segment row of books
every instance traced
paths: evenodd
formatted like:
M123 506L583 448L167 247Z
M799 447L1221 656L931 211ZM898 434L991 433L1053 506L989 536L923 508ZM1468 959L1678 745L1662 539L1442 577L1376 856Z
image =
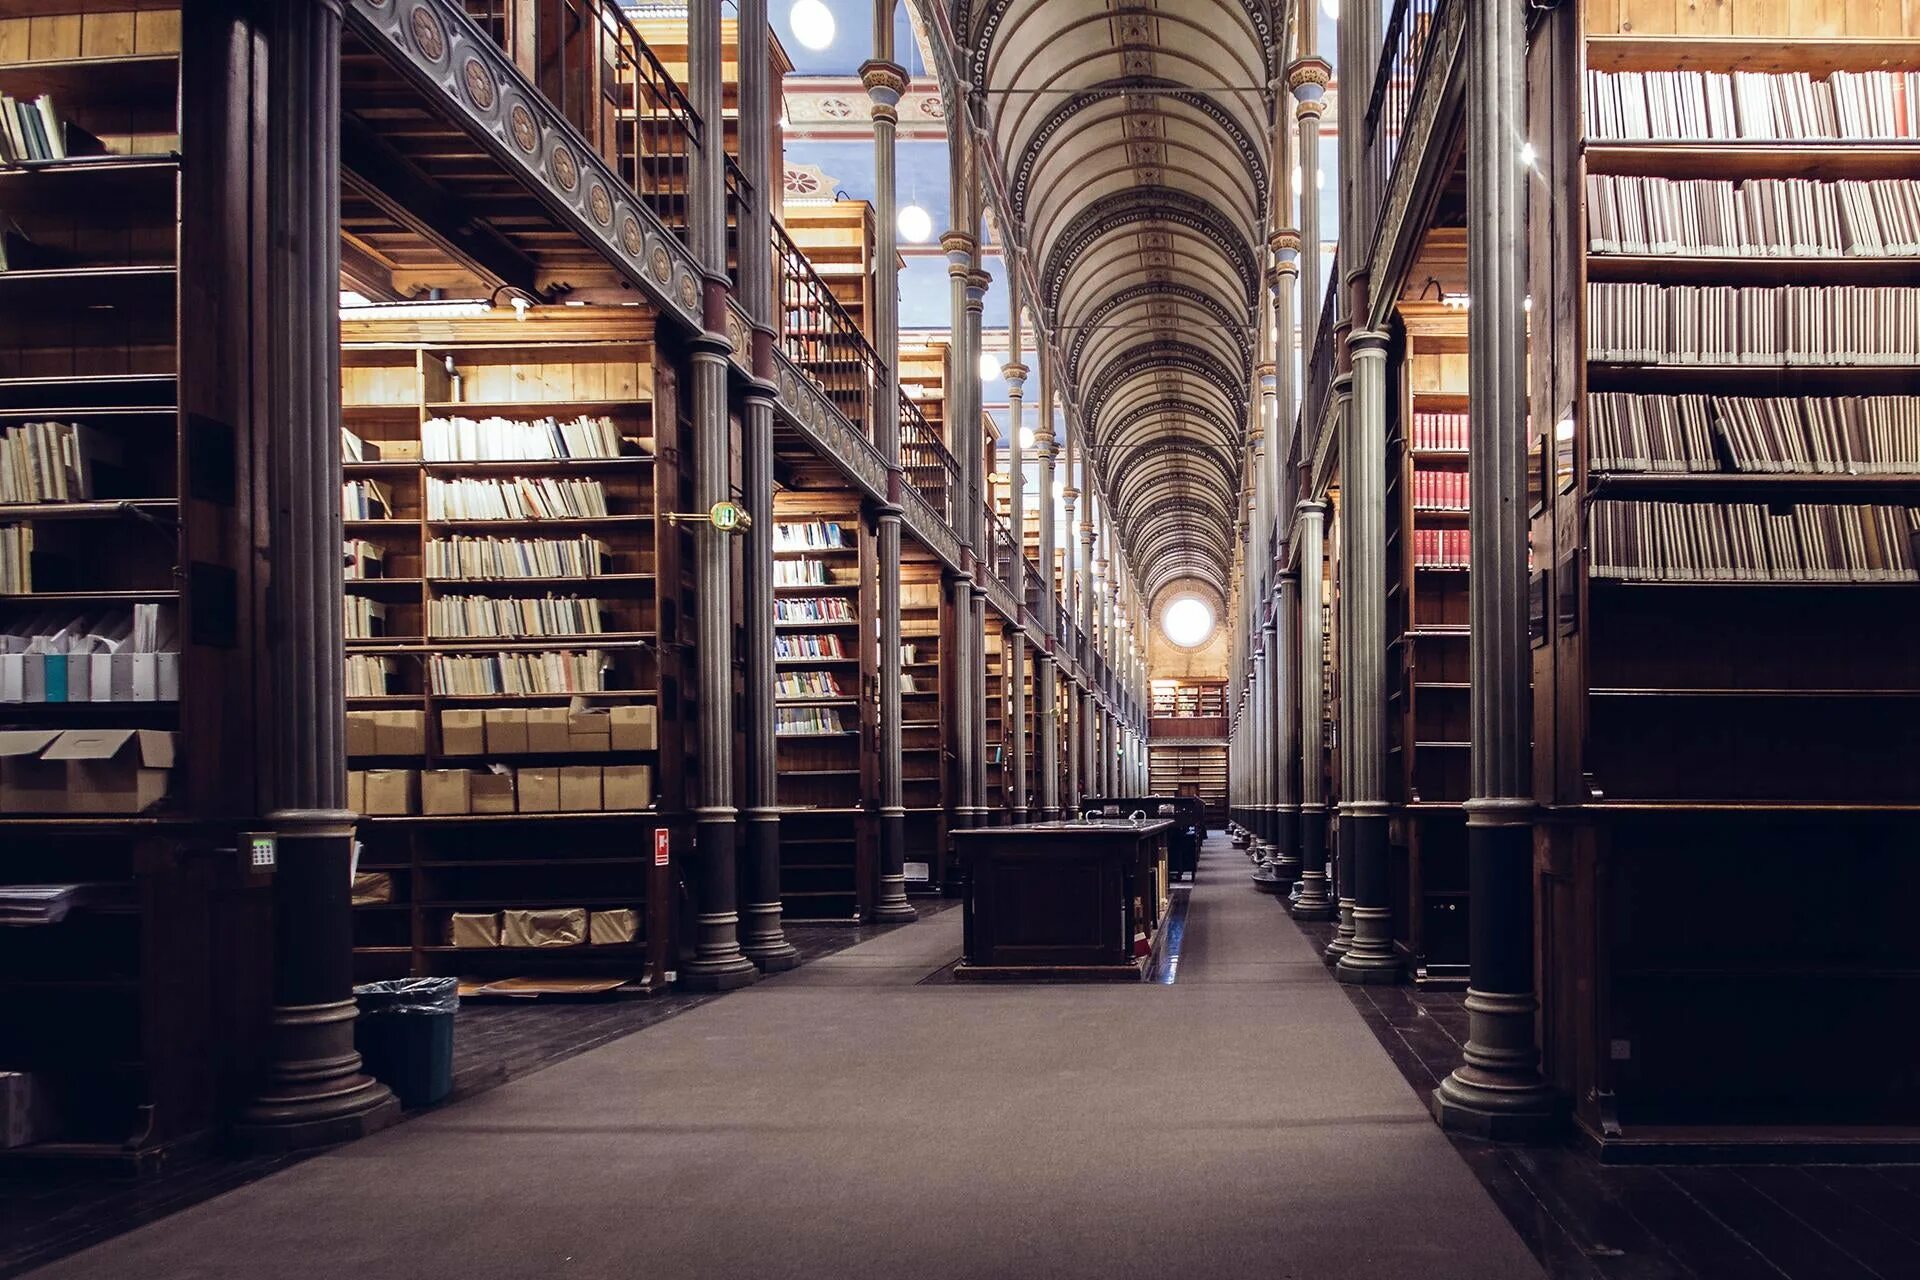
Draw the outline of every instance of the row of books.
M506 519L513 520L600 517L610 514L604 486L601 481L546 477L524 477L508 480L468 479L442 480L430 476L427 481L427 510L429 519Z
M385 696L393 692L397 671L396 659L385 656L358 654L350 654L345 657L344 696L351 698L368 698Z
M481 461L524 461L570 459L609 459L621 456L624 440L611 418L582 416L566 422L550 417L528 422L492 417L477 420L463 417L427 419L422 428L421 456L428 462Z
M1440 413L1420 411L1412 414L1411 448L1424 451L1463 452L1469 447L1469 415L1465 413Z
M610 552L605 541L583 535L572 539L528 539L456 536L430 539L426 547L426 575L433 578L493 579L569 577L592 577L604 573Z
M156 603L137 603L130 606L76 613L70 610L46 611L8 625L0 634L0 703L87 702L177 702L180 695L179 660L180 643L174 606Z
M830 577L824 561L809 559L776 560L774 567L774 581L777 586L810 586L827 585Z
M1418 567L1437 567L1442 568L1465 567L1470 563L1470 531L1466 529L1429 529L1413 530L1414 563Z
M1920 179L1818 181L1808 179L1688 180L1589 173L1586 182L1589 240L1593 253L1746 257L1883 257L1920 255Z
M801 523L775 523L773 543L775 551L796 551L850 547L855 544L838 522L816 521Z
M855 621L851 600L844 596L808 597L777 598L774 603L776 620L782 622Z
M776 695L785 698L828 698L845 696L836 679L831 673L820 671L784 671L776 674Z
M30 524L0 525L0 595L22 595L32 593L33 528Z
M1907 508L1804 503L1778 508L1754 503L1668 503L1645 501L1601 501L1590 504L1589 571L1594 578L1666 581L1805 581L1868 582L1916 580L1913 538L1920 526L1920 511Z
M1746 473L1903 475L1920 473L1920 396L1816 397L1645 396L1626 393L1595 393L1589 396L1589 464L1601 470L1711 473L1726 469Z
M386 486L373 480L346 481L343 485L343 518L350 521L360 521L392 518L393 510L391 495Z
M1920 138L1920 71L1834 71L1821 80L1806 72L1619 71L1588 70L1585 86L1585 116L1589 136L1610 140L1851 140Z
M344 601L344 636L348 639L371 639L389 635L386 626L389 606L370 598L348 594Z
M846 733L851 731L842 718L841 709L830 707L776 707L775 736L790 736Z
M1588 328L1591 359L1627 363L1734 365L1898 366L1920 363L1920 288L1893 286L1793 286L1777 287L1693 286L1597 282L1588 284Z
M1467 472L1460 470L1430 470L1416 469L1413 474L1413 499L1416 510L1466 510L1469 505L1469 485Z
M452 595L431 599L427 610L430 637L533 637L601 634L604 604L600 599L573 597L509 598L469 595Z
M838 634L796 634L792 635L775 635L775 658L841 658L845 656Z
M347 580L377 579L384 576L384 548L372 541L358 537L345 539L343 543L344 575Z
M16 504L85 501L95 496L95 468L118 463L121 453L115 441L97 429L84 424L47 421L18 423L0 430L0 503Z
M51 95L42 94L29 101L0 94L0 161L11 163L67 159L69 152L66 126Z
M611 662L604 650L579 651L509 652L481 655L432 655L429 660L429 687L432 693L454 695L487 694L549 694L603 692Z

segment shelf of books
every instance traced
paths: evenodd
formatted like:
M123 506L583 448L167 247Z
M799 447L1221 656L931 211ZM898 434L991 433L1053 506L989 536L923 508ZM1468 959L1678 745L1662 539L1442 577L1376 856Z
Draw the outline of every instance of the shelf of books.
M183 73L225 80L225 55L184 29L179 9L68 2L0 6L0 844L6 855L0 937L0 1072L23 1073L26 1143L0 1152L0 1166L41 1159L102 1160L140 1169L213 1126L244 1076L248 1030L233 1026L234 1066L214 1071L195 1058L227 993L214 954L242 954L254 916L228 862L214 856L253 804L251 642L251 478L233 463L246 447L226 329L216 322L180 325L180 279L222 280L241 242L209 201L183 206L183 140L199 164L188 192L227 178L223 109L182 91Z
M638 309L581 307L430 325L402 318L354 321L344 334L342 405L350 799L364 816L354 897L356 969L362 978L451 973L479 981L576 975L659 991L673 968L671 869L656 858L656 839L685 848L682 620L690 615L690 565L681 533L661 531L660 514L685 508L685 409L676 362L653 342L651 315Z
M1417 983L1461 985L1466 979L1468 895L1463 802L1468 798L1469 722L1468 650L1467 313L1439 303L1402 300L1399 310L1404 339L1389 403L1394 406L1388 441L1388 610L1391 663L1388 746L1390 786L1401 813L1391 842L1395 938Z
M781 888L787 919L858 919L870 909L876 837L871 799L876 795L875 714L871 695L878 642L876 555L856 498L843 490L781 489L774 502L776 731L781 817Z
M1004 678L1004 651L1001 619L989 608L983 637L985 672L985 722L983 730L985 768L984 790L988 821L995 825L1009 821L1010 796L1006 784L1005 726L1008 722L1008 692Z
M1550 274L1564 282L1548 359L1534 358L1536 735L1556 816L1542 837L1544 980L1570 1010L1547 1024L1547 1059L1589 1137L1607 1147L1731 1132L1797 1139L1816 1128L1842 1142L1865 1117L1920 1125L1920 1100L1902 1066L1920 1047L1912 1022L1884 1015L1920 996L1920 944L1909 920L1920 868L1907 854L1920 830L1920 776L1908 766L1920 742L1920 649L1899 639L1920 623L1914 538L1920 494L1920 288L1914 287L1920 155L1920 33L1912 7L1810 8L1738 1L1725 8L1734 35L1670 35L1673 8L1623 0L1555 16L1533 55L1565 88L1536 95L1535 139L1544 178L1569 198L1535 203L1534 253L1559 256L1555 272L1535 271L1536 350ZM1834 1061L1848 1063L1846 1088L1832 1087ZM1783 1028L1778 1009L1809 1011Z
M1210 825L1226 822L1227 748L1222 742L1190 742L1178 740L1150 739L1148 754L1149 794L1198 797L1205 805Z
M910 543L902 543L902 648L899 657L902 675L903 802L907 810L905 858L908 890L913 893L939 893L947 881L946 700L941 693L945 596L940 562Z

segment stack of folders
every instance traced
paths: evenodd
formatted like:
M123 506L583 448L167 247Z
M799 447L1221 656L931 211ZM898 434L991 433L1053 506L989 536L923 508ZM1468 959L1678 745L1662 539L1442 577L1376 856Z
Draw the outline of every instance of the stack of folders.
M1598 254L1677 255L1712 257L1902 257L1920 254L1920 179L1867 180L1755 179L1739 181L1590 174L1585 181L1590 250Z
M839 522L815 521L803 523L776 523L774 533L774 550L781 551L840 548L853 545L847 538Z
M0 525L0 595L22 595L32 593L33 528L30 524Z
M604 517L609 514L604 487L600 481L523 477L511 480L456 479L451 481L427 478L427 518L437 520L517 520Z
M75 905L80 905L91 886L84 884L31 884L27 885L0 885L0 927L52 925L63 921Z
M842 720L839 709L828 707L777 707L776 712L776 736L803 736L841 734L850 731Z
M1589 505L1590 574L1593 578L1690 582L1879 582L1916 580L1913 538L1920 525L1920 513L1908 508L1807 503L1780 507L1751 503L1669 503L1646 501L1598 501Z
M131 607L87 615L45 613L0 632L0 703L123 702L175 702L180 694L179 648L173 607L159 604L136 604Z
M426 551L428 577L450 579L494 579L597 576L604 572L609 553L606 542L585 536L568 540L452 536L430 539Z
M825 561L811 559L778 560L775 564L775 583L779 586L803 586L826 585L829 580Z
M1900 286L1789 286L1785 287L1663 286L1654 284L1590 282L1587 290L1590 358L1610 362L1696 365L1899 366L1920 363L1920 289Z
M429 462L478 461L515 461L616 458L622 454L623 440L611 418L582 416L566 423L550 417L526 423L497 417L475 420L461 417L429 419L422 429L422 457Z
M1823 80L1804 72L1620 71L1589 70L1585 86L1585 114L1589 135L1600 139L1631 141L1715 140L1794 141L1920 138L1920 71L1835 71Z
M1920 472L1920 396L1819 397L1643 396L1624 393L1595 393L1589 396L1590 460L1595 468L1614 471L1720 473L1724 456L1735 472L1799 474L1911 475Z

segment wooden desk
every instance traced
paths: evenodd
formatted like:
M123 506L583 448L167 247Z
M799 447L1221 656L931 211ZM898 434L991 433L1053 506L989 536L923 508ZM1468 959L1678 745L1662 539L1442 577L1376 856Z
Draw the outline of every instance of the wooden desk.
M1141 824L1061 822L953 831L953 848L964 884L964 948L956 976L963 979L1090 980L1140 981L1160 943L1168 896L1167 849L1174 822L1162 819Z

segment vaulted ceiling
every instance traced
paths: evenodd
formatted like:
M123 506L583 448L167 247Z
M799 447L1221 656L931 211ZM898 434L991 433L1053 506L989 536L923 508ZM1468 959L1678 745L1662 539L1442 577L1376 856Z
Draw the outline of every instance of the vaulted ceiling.
M1197 578L1226 594L1255 347L1254 307L1259 289L1268 197L1270 83L1278 76L1279 6L1271 0L948 0L961 77L972 90L1005 183L1005 212L1036 273L1035 307L1064 357L1064 379L1078 405L1127 555L1147 599L1169 583Z

